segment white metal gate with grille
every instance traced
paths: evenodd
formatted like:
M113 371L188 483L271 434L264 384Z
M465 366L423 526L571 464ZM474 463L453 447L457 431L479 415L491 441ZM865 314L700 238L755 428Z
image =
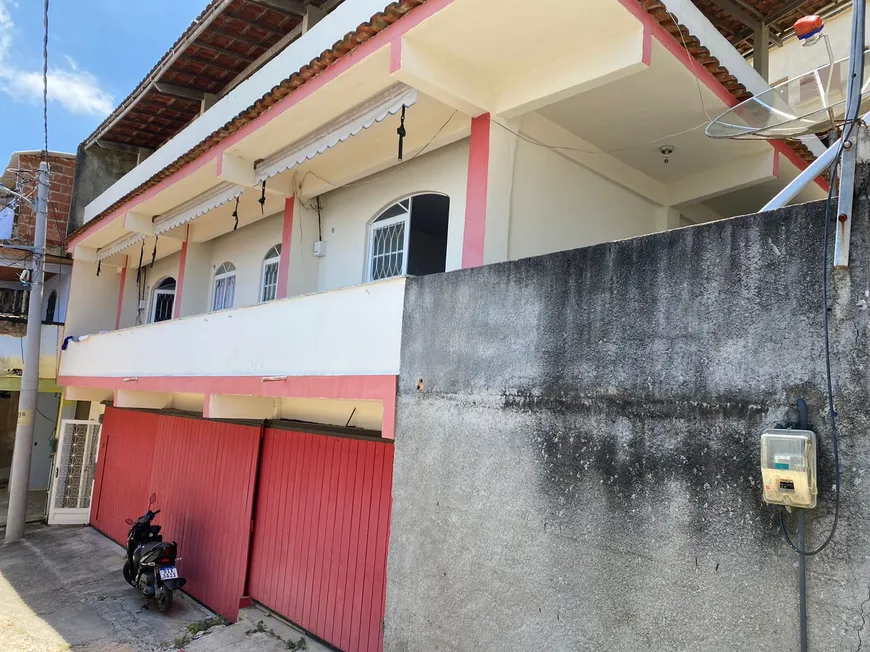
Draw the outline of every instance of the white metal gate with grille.
M88 522L96 463L99 446L100 425L97 421L62 420L57 450L55 456L48 517L48 524L83 524Z

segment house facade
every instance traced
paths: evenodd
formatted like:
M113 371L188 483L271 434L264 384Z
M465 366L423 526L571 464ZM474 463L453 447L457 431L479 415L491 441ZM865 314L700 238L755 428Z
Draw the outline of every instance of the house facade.
M43 295L38 403L29 489L43 491L50 485L50 470L56 424L60 415L73 418L76 404L61 404L61 389L56 382L62 331L65 318L73 262L64 249L75 168L75 155L49 152L51 191L46 241L45 281ZM0 410L2 425L0 429L0 486L7 491L16 428L18 400L23 369L23 342L26 326L30 283L22 275L30 266L35 224L31 206L13 195L0 192ZM0 185L29 197L35 197L37 172L44 155L41 151L13 152L0 177Z
M66 400L89 402L89 418L102 429L88 460L96 467L89 522L116 540L124 537L124 518L140 511L149 492L157 491L165 529L179 542L190 593L231 619L247 601L259 602L342 650L382 649L398 381L407 278L501 263L674 229L756 211L825 149L816 137L787 143L713 141L703 134L709 120L768 84L693 3L626 0L536 3L532 20L527 3L504 0L366 0L283 2L215 0L119 108L80 146L68 248L74 263L59 376ZM821 179L797 199L823 199L828 187ZM209 554L218 541L231 555ZM231 569L220 582L217 564Z

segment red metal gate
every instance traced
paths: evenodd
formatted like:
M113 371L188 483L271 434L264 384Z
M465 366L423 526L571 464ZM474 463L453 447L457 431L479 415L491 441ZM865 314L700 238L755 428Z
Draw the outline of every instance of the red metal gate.
M124 522L127 517L135 518L146 511L149 493L157 492L157 508L163 511L154 521L161 525L165 541L174 540L179 544L179 571L189 580L184 590L227 618L236 619L244 584L249 550L253 492L261 427L212 422L200 419L164 415L108 407L105 413L91 515L92 525L119 543L125 544L128 527Z
M384 614L393 460L393 442L324 436L266 428L262 449L249 582L249 596L343 650L368 652L382 650L382 623Z
M125 522L126 518L136 518L147 510L153 456L156 440L159 415L151 413L133 412L110 408L106 409L103 421L91 510L90 522L95 528L122 545L126 542L128 527Z
M232 621L237 617L239 600L243 595L249 548L253 492L261 427L207 421L199 419L161 415L150 478L150 487L158 496L157 507L163 510L156 521L161 524L164 539L178 542L179 571L188 581L185 591Z

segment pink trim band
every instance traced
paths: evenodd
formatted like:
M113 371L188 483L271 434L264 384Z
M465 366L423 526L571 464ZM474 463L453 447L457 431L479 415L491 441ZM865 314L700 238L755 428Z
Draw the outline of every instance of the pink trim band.
M262 376L192 376L142 377L127 380L123 377L59 376L56 381L60 386L90 387L116 391L119 389L174 393L217 394L271 397L370 400L382 401L383 406L382 437L394 440L395 434L397 375L361 375L356 376L292 376L280 381L263 382Z
M295 210L295 196L291 196L285 200L282 235L281 250L277 283L278 284L276 296L279 299L287 298L288 292L289 270L291 252L293 223Z

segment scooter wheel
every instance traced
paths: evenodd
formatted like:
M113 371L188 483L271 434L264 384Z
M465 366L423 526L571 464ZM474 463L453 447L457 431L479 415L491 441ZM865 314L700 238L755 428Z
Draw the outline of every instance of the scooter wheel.
M166 613L171 609L173 601L173 592L170 590L164 587L156 599L159 611L162 613Z
M134 581L135 579L132 573L129 560L124 563L122 572L124 578L129 585L134 586Z

